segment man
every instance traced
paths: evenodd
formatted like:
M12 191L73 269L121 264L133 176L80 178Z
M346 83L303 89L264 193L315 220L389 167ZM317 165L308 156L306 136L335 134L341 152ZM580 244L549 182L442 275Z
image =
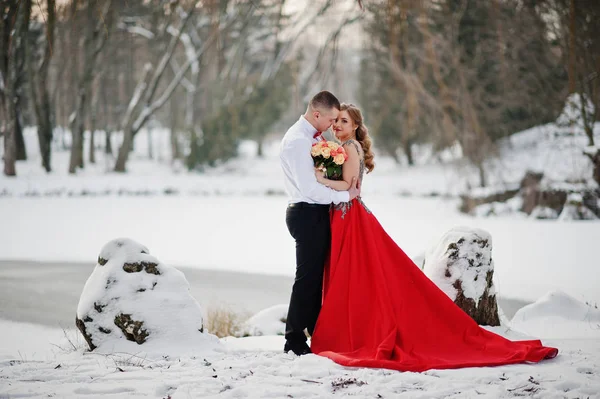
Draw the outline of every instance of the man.
M354 178L349 191L338 192L318 183L315 176L311 148L323 131L328 130L339 114L340 103L334 95L327 91L321 91L312 98L305 113L286 133L281 143L280 156L281 165L284 173L285 188L289 198L286 214L286 223L289 231L296 242L296 272L288 312L285 335L286 342L284 348L285 353L291 350L297 355L310 354L310 349L306 342L305 327L311 336L321 307L323 271L330 246L330 231L329 208L331 203L347 202L360 195Z

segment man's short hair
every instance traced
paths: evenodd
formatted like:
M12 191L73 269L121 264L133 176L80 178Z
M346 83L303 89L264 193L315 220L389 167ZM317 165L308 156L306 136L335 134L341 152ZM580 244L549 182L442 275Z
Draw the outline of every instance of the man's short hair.
M314 109L319 108L329 110L335 108L340 111L340 102L331 92L327 91L321 91L314 96L311 100L309 104Z

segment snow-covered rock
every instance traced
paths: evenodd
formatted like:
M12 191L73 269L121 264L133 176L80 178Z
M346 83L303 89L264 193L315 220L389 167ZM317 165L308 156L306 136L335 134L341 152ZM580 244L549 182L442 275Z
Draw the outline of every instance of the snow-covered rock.
M242 336L252 336L275 335L284 335L289 304L281 304L270 307L259 312L246 321L243 326L242 331Z
M562 211L558 217L558 220L562 221L571 220L595 220L599 218L589 209L585 206L582 195L578 193L570 193L568 196Z
M76 323L91 349L106 352L121 351L140 352L142 343L144 351L160 351L164 347L172 348L178 346L194 351L212 348L219 344L217 338L204 332L202 310L198 303L189 293L189 284L182 272L159 261L151 255L146 247L130 239L120 238L109 242L102 248L95 268L85 284L77 309Z
M470 213L471 215L479 217L500 216L527 216L525 213L521 212L521 209L523 201L522 197L517 196L510 199L505 202L494 202L490 203L482 204L474 208Z
M512 328L526 333L530 335L545 338L600 338L600 311L597 304L586 304L561 291L551 291L534 303L525 306L517 311L511 321Z
M549 207L543 206L536 206L531 213L529 217L533 219L557 219L558 217L558 212L554 209Z
M494 266L491 253L492 249L492 240L490 234L484 230L465 227L455 227L446 233L437 245L426 254L423 270L426 275L460 307L479 324L496 326L500 324L495 288L493 282Z

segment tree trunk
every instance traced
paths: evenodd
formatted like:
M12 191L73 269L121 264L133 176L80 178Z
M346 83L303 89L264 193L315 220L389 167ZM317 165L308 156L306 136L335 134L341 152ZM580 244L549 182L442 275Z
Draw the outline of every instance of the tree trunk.
M153 151L152 132L152 128L148 127L147 129L148 147L148 157L151 161L153 158Z
M91 164L95 164L96 160L95 159L95 133L94 126L91 122L90 127L90 133L89 154L89 161Z
M16 0L2 3L2 17L0 21L1 34L0 43L0 116L1 116L0 125L4 133L4 175L9 176L16 176L16 170L18 130L18 115L19 75L19 51L22 51L29 24L30 8Z
M596 152L594 153L588 152L584 152L585 155L589 157L593 165L593 178L600 187L600 150L596 150Z
M401 158L399 157L395 147L391 146L393 147L390 147L385 151L389 156L393 158L396 164L399 165L401 164Z
M7 176L16 176L16 157L17 153L16 136L15 118L13 117L14 113L14 103L12 100L12 85L10 82L10 76L8 76L6 80L6 97L4 107L4 113L6 116L4 124L4 174ZM9 69L11 63L9 61Z
M118 153L117 159L115 165L114 171L119 172L125 172L127 168L125 168L129 153L132 147L133 135L132 127L133 125L133 120L130 120L128 124L123 128L123 141Z
M100 91L100 82L102 78L101 75L96 77L96 84L93 85L93 91L90 110L89 117L90 145L89 143L89 161L92 165L96 163L95 154L95 142L96 130L98 119L98 102Z
M48 99L43 100L42 112L38 120L38 139L42 163L42 167L48 172L51 172L51 144L53 136L53 129L52 129L50 113L51 111L49 101Z
M22 161L27 160L26 146L23 133L23 129L21 121L21 116L22 112L21 107L21 101L19 97L15 105L15 124L16 152L16 161Z
M139 105L139 100L141 96L147 88L147 83L151 70L150 66L146 65L144 69L144 73L137 85L121 123L121 129L123 133L123 140L120 148L118 152L117 159L115 163L114 171L119 172L126 172L125 166L130 152L132 148L134 134L133 127L135 121L133 116Z
M588 146L594 146L594 135L593 130L595 122L594 115L588 115L586 107L588 99L583 92L585 88L582 87L579 93L580 104L580 114L582 119L584 132L588 138ZM581 85L583 86L583 81Z
M178 139L178 134L177 130L172 127L170 133L170 142L171 146L172 162L173 162L181 158L181 153L179 144Z
M112 109L109 111L107 96L107 85L102 85L102 95L103 111L105 119L104 127L105 129L105 148L104 153L111 156L113 154L111 142L111 132L113 129L113 114Z
M263 158L264 156L264 141L263 137L261 137L257 139L258 144L257 155L259 158Z
M483 167L483 162L478 162L476 166L477 166L479 174L480 186L481 187L486 187L487 185L486 177L485 172L484 165Z
M113 154L111 142L111 133L110 131L106 131L105 138L105 154L112 155Z
M176 109L177 109L176 101L177 97L173 96L169 104L170 106L170 144L171 148L172 162L174 162L181 157L180 149L178 140L177 123Z
M111 7L111 0L103 3L103 8L100 17L96 15L94 7L91 5L96 3L91 1L87 4L88 28L84 44L84 70L79 85L78 96L75 117L72 127L73 144L71 150L71 155L69 167L69 173L75 173L77 167L83 168L83 136L85 128L85 120L90 107L93 79L98 67L97 62L98 56L106 42L106 37L110 31L111 22L113 18L108 18Z
M88 94L85 88L80 87L80 91L77 103L77 107L75 113L75 118L71 125L72 139L70 160L68 173L74 174L76 172L76 168L83 168L84 164L83 159L83 149L84 115Z
M569 41L568 66L568 70L569 94L575 93L576 89L576 60L575 47L576 37L575 0L570 0L569 9L569 31L568 35Z
M20 6L18 11L20 15L21 25L15 33L16 37L11 42L11 46L14 46L15 68L13 69L14 73L14 89L13 93L14 109L14 120L16 147L16 160L19 161L27 160L27 155L25 142L23 134L22 112L25 86L24 83L24 71L26 64L26 47L28 39L29 24L31 13L31 0L24 0Z
M404 140L404 146L403 146L405 154L407 157L407 159L409 166L414 166L414 159L412 147L412 144L410 140Z
M11 123L9 122L6 124L7 128L4 135L4 174L7 176L16 176L16 170L15 166L16 162L16 143L15 139L14 130ZM10 105L9 107L8 107L10 112Z
M47 0L48 12L45 41L46 46L41 64L37 72L34 67L37 62L33 54L34 47L29 46L29 41L27 41L26 52L26 59L27 69L30 85L30 91L36 117L38 138L42 162L42 166L47 172L51 172L51 143L53 134L52 129L50 97L48 87L48 70L53 50L54 42L55 8L55 0ZM32 2L29 0L25 4Z

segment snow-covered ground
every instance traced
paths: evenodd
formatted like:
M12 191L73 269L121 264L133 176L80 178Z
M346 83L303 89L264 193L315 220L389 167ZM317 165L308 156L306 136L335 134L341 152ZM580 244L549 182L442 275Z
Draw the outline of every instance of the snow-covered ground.
M0 200L0 218L5 228L0 229L0 259L86 262L93 266L103 245L116 237L129 237L148 247L153 255L169 265L293 276L295 269L294 243L285 227L285 197L218 198L214 197L191 198L187 197L127 198L105 198L54 198L50 199L8 198ZM445 232L454 227L462 225L484 229L492 235L496 288L501 296L534 301L551 290L561 289L580 300L600 304L597 240L600 235L600 223L540 221L499 218L473 218L459 214L452 203L445 200L391 197L368 198L364 200L391 236L420 265L419 258L440 240Z
M0 259L89 262L94 263L100 249L106 242L118 237L129 237L147 246L158 259L170 265L288 275L294 274L293 244L284 224L285 201L276 140L268 144L264 160L255 157L256 146L253 142L242 142L239 157L202 174L169 165L169 139L167 130L155 129L152 134L154 160L148 160L148 138L145 131L138 134L126 175L106 172L105 155L99 150L97 163L72 176L67 174L68 152L57 150L53 155L54 172L48 175L41 169L34 130L26 129L30 161L18 163L18 178L0 177L0 244ZM470 168L457 168L456 150L439 155L446 163L433 162L434 156L425 148L418 148L417 155L420 166L409 168L396 166L390 158L378 157L375 171L364 178L363 198L395 241L421 265L420 257L451 228L461 225L487 230L492 236L497 288L501 296L534 301L551 290L561 289L580 300L600 304L595 282L600 281L594 237L600 237L600 222L565 222L529 220L519 216L486 218L468 217L457 212L458 200L454 198L417 196L429 193L454 194L463 189ZM508 164L499 169L513 171L516 179L528 168L549 170L556 177L568 178L564 166L576 158L584 164L587 159L580 154L586 139L580 132L570 137L553 124L528 130L511 137L513 144L499 159ZM589 169L572 166L570 176L588 173ZM95 142L104 143L100 133Z
M576 301L557 291L540 302L523 309L523 318L517 314L519 329L528 329L528 320L534 320L534 326L549 320L572 320L567 326L558 323L553 330L539 330L543 343L560 348L558 357L541 363L453 370L431 370L423 373L399 372L380 369L359 369L342 367L325 358L314 355L298 357L282 353L283 337L277 336L221 339L219 348L208 352L205 346L191 347L185 356L170 356L168 345L163 352L144 352L101 354L85 352L82 337L72 330L63 331L29 324L0 321L0 398L25 397L95 398L116 397L186 398L195 397L244 398L303 398L350 397L373 398L506 398L521 396L545 398L597 398L600 391L600 312ZM510 339L526 339L525 335L506 326L491 329Z
M446 161L439 162L423 147L417 153L420 165L413 168L396 166L389 158L377 158L377 169L364 180L363 198L391 236L421 266L423 256L451 227L466 226L486 230L492 235L496 290L500 296L538 302L516 314L511 325L497 331L515 340L526 337L520 332L544 339L545 344L560 348L559 357L540 364L418 373L400 373L382 370L344 368L314 355L297 358L281 353L282 337L222 338L220 350L198 354L193 347L184 358L142 353L103 355L83 353L83 339L73 330L65 331L78 349L69 351L63 331L41 326L0 320L0 398L25 397L234 397L328 397L335 396L382 397L485 397L533 396L547 398L599 397L600 387L600 323L595 306L600 305L597 239L600 235L600 223L532 220L521 216L480 218L458 214L456 197L478 174L460 162L451 150L439 157ZM129 237L148 247L151 254L167 265L284 275L294 274L294 246L283 222L286 204L277 157L277 141L268 145L266 159L256 159L252 142L243 143L240 157L200 174L169 165L168 136L161 130L154 131L154 160L147 160L147 137L140 133L125 176L106 171L111 165L98 150L98 163L71 177L67 173L68 152L53 153L54 172L48 176L41 170L34 131L26 130L30 160L17 165L18 178L0 177L0 259L85 262L93 266L103 245L116 237ZM581 152L586 140L580 135L555 135L554 124L516 134L496 161L499 168L489 175L492 184L515 184L527 169L544 170L551 179L587 179L591 170Z

